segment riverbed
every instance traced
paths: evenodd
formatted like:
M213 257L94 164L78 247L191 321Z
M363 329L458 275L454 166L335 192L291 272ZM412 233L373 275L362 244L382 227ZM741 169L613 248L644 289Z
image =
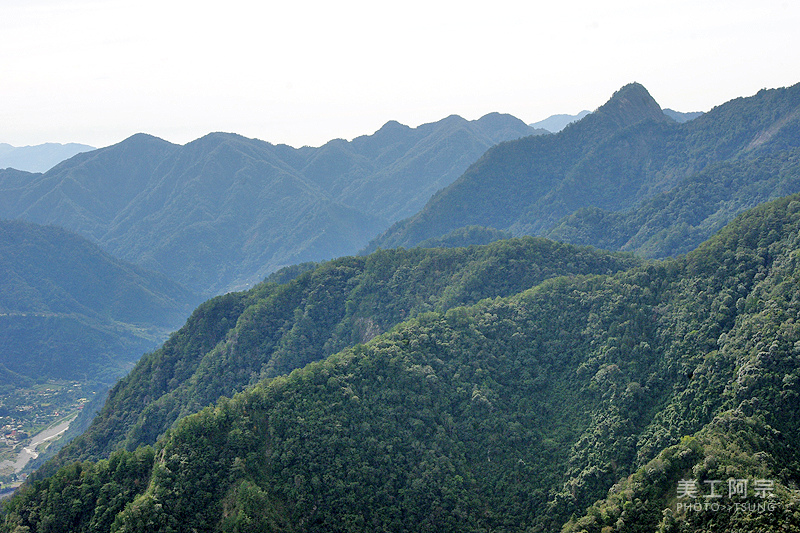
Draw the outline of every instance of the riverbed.
M66 431L77 416L76 414L38 433L32 437L30 443L20 451L15 461L6 460L0 463L0 468L13 467L15 473L20 473L30 460L37 458L39 454L36 450L40 445L46 442L57 438Z

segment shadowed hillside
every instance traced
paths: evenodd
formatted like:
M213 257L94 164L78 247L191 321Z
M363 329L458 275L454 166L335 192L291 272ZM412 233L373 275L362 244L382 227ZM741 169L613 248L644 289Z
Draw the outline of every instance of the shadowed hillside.
M396 220L416 212L434 192L452 182L491 145L533 133L532 129L514 117L494 113L472 122L456 116L413 129L391 121L374 134L349 141L334 140L318 148L296 148L215 132L181 147L141 133L110 147L78 155L42 175L0 170L0 216L63 226L91 239L116 256L164 274L197 292L212 296L229 290L248 288L283 266L352 254Z

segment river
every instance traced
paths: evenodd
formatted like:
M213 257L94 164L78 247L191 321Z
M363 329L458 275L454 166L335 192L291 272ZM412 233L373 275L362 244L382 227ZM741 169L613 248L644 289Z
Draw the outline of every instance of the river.
M39 454L35 449L45 442L54 439L58 437L66 431L75 419L77 414L55 425L51 426L32 437L31 442L20 451L15 462L6 460L0 464L0 468L13 466L15 474L21 472L30 460L37 458Z

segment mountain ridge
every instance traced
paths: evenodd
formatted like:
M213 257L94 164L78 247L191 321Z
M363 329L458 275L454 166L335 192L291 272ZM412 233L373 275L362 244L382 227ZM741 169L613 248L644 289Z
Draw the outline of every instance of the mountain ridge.
M574 115L566 114L556 114L539 121L529 124L530 127L544 129L552 133L556 133L560 131L570 123L580 120L591 112L587 110L584 110Z
M655 101L640 84L631 84L616 92L609 101L593 113L550 136L529 138L504 143L491 149L452 184L435 195L419 213L396 223L382 235L372 241L365 250L413 245L467 226L484 226L518 235L545 234L579 209L596 208L614 213L627 211L660 194L686 186L707 166L778 151L789 151L797 147L797 110L800 105L800 85L782 89L764 90L750 97L731 100L690 121L679 124L666 116ZM755 196L751 201L739 201L735 210L727 209L723 224L741 210L774 197L751 188ZM799 176L790 178L793 188L783 189L785 194L798 191ZM778 176L772 175L764 187L778 188ZM702 234L701 241L711 235L710 231Z
M399 127L389 123L372 136L361 136L352 141L334 140L318 148L296 149L228 133L211 133L182 147L146 134L137 134L116 145L76 156L44 174L23 175L0 171L0 216L61 225L88 237L121 258L163 273L205 295L251 286L276 269L295 263L328 259L357 251L394 218L417 210L432 192L455 178L491 144L502 138L523 136L533 132L527 125L509 115L492 114L473 122L455 116L415 128Z
M15 147L6 143L0 143L0 168L12 168L23 171L35 173L45 172L65 160L77 154L95 149L95 147L77 143L62 144L58 143L46 143L38 145L19 147Z
M348 257L317 265L288 282L278 284L266 282L246 292L223 295L200 305L181 330L175 333L161 349L142 358L130 374L117 385L89 431L71 443L58 460L106 457L112 450L151 444L179 418L197 411L223 394L229 397L252 383L254 379L271 378L325 357L354 342L364 342L416 314L436 309L443 310L482 299L511 294L550 277L598 272L612 272L639 263L630 256L575 247L535 238L525 238L465 249L429 249L385 251L366 258ZM214 333L208 336L199 332L203 324L211 324ZM526 266L535 260L536 268Z

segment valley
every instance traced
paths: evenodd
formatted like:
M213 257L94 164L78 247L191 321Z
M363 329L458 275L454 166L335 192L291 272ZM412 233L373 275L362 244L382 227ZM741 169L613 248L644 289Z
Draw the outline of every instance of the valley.
M30 437L28 442L15 440L18 436L28 440L27 434L23 431L15 430L6 434L4 445L15 445L11 453L3 449L3 456L8 456L0 464L0 472L2 472L2 482L12 484L20 479L24 480L25 476L19 476L31 460L36 459L48 448L52 441L57 441L68 429L77 416L77 412L59 420ZM4 428L14 426L14 420L11 420L11 424L7 424ZM84 403L79 403L77 408L82 408Z
M3 488L17 485L26 477L20 475L31 460L37 458L55 441L59 439L82 410L96 393L77 381L50 380L45 384L18 390L6 385L0 392L3 401L0 408L0 482Z

